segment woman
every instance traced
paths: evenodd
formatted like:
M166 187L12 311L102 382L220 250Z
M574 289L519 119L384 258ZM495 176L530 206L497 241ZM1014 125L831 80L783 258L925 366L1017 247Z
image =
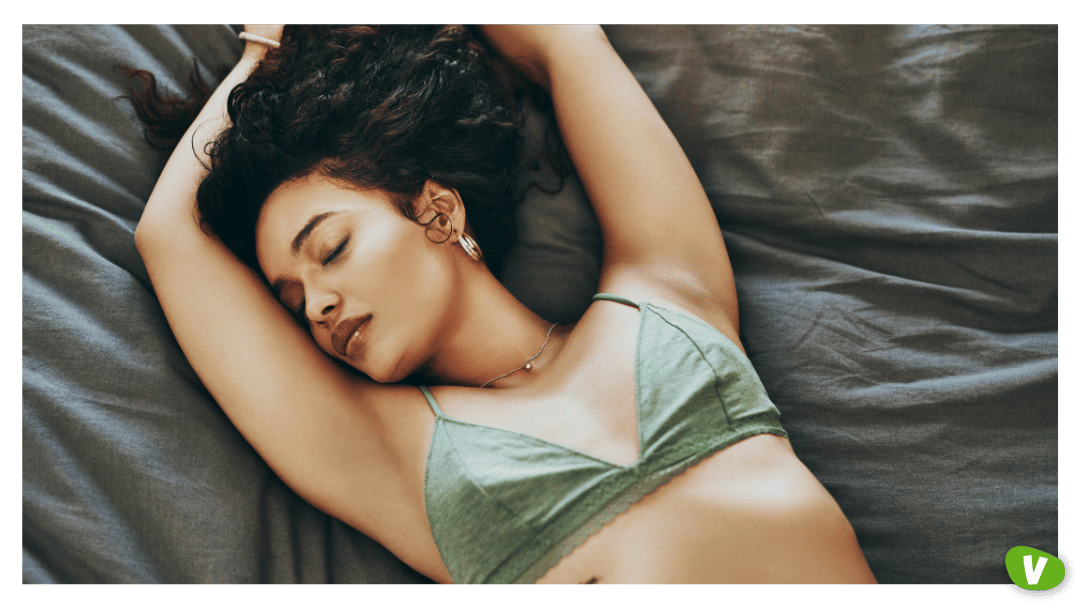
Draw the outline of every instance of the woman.
M492 26L482 34L504 58L550 93L563 139L600 222L605 246L598 298L575 325L555 326L529 311L496 281L483 260L502 249L516 129L481 47L464 27L419 32L253 27L242 58L209 100L168 161L139 224L135 239L172 329L193 367L231 420L285 483L315 506L377 540L418 571L439 582L873 582L851 528L833 499L796 457L739 342L737 304L729 260L709 202L684 154L640 87L596 27ZM364 83L351 75L358 64L371 71ZM418 378L423 387L394 383Z

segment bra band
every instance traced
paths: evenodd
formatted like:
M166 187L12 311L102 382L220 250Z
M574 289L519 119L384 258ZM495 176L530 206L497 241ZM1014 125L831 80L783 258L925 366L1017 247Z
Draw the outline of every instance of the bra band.
M439 407L429 389L425 386L419 386L419 388L424 395L429 404L429 405L437 417L443 417L444 415L442 411Z

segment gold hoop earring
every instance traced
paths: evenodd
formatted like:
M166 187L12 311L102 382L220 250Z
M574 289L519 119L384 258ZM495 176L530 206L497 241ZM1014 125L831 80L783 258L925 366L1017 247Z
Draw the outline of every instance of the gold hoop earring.
M482 262L484 259L479 246L473 238L463 232L459 236L459 242L467 254L476 262Z

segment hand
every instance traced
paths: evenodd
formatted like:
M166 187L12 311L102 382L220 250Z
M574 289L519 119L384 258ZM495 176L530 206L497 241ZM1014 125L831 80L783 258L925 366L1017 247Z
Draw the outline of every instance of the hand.
M588 52L588 45L600 43L606 44L606 37L600 27L595 25L485 25L480 27L490 44L512 65L523 72L528 77L550 91L550 66L558 52Z
M261 25L245 25L243 30L249 33L280 42L282 34L283 25ZM266 53L267 46L256 42L247 41L244 49L243 56L255 59L260 59Z

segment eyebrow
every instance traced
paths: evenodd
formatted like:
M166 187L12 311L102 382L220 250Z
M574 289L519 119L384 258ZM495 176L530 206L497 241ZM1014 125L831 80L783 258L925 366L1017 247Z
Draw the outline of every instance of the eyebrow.
M291 245L291 250L293 255L297 255L310 235L321 222L329 217L340 213L340 211L331 211L312 216L305 226L298 232Z

